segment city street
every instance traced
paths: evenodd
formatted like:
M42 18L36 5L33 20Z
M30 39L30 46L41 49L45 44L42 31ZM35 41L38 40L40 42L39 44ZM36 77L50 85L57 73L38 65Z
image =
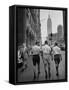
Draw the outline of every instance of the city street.
M22 72L21 71L22 68L18 69L18 82L31 81L33 80L34 75L33 70L32 59L30 56L28 60L28 65L27 69ZM62 61L60 62L59 69L59 79L64 79L65 77L65 53L66 52L62 51ZM51 79L49 80L57 80L58 79L56 75L56 72L54 60L52 61L51 59L51 66L50 64L51 70ZM45 80L45 76L44 67L42 59L40 59L40 73L39 80ZM41 58L41 57L40 56L40 58ZM37 68L37 67L36 66L36 68ZM37 70L36 69L36 71L37 71Z

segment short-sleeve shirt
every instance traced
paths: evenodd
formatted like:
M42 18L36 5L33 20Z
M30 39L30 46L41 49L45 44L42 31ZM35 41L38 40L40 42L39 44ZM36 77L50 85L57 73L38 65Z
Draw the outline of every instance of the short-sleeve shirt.
M51 49L49 45L44 45L42 48L43 53L50 54Z
M39 54L40 50L40 47L36 45L33 46L31 51L32 55L36 55Z
M58 46L54 46L56 47L53 47L53 51L54 55L59 54L61 54L61 50Z

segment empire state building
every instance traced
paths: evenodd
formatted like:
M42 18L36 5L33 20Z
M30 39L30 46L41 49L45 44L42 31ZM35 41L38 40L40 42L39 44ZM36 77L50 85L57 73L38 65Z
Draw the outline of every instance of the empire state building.
M50 16L51 15L48 15L47 26L47 33L49 36L52 32L52 22Z

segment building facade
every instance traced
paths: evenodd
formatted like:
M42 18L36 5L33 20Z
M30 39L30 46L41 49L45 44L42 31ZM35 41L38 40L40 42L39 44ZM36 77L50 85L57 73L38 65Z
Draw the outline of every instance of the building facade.
M37 9L23 8L25 9L21 9L17 10L17 14L19 14L17 16L18 20L17 18L18 22L17 20L18 24L17 22L18 28L17 26L18 36L18 45L21 45L22 43L26 43L26 45L27 47L33 45L34 45L36 40L40 42L41 38L41 32L40 19L40 11L41 10Z
M49 44L51 45L52 43L52 35L51 37L52 31L52 21L50 15L48 15L47 24L47 35L48 33L47 39Z
M57 28L57 42L61 44L64 44L65 40L64 39L64 30L62 25L58 25Z
M26 40L27 46L30 45L34 45L36 41L36 40L40 42L41 38L41 32L40 19L40 10L38 9L26 9L26 29L27 27L26 32Z
M48 35L52 33L52 22L50 16L51 15L48 15L47 26L47 33Z
M63 29L62 25L58 25L57 27L57 31L58 35L57 40L59 40L63 38Z

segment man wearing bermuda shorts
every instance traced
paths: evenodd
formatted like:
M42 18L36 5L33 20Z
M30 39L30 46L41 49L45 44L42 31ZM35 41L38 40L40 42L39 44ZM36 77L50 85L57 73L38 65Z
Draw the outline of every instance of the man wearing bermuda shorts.
M53 48L54 61L55 62L56 70L56 74L58 78L59 74L59 71L58 70L60 62L62 59L61 53L61 49L58 47L58 43L56 41L55 44Z
M34 74L34 80L39 78L40 70L40 47L38 46L39 42L36 41L35 45L33 46L32 47L31 53L32 57L33 66ZM37 72L38 72L36 76L36 64L37 66Z
M43 60L45 73L45 79L49 78L49 80L51 76L50 69L50 58L51 58L50 54L51 50L50 46L49 46L47 41L45 41L45 45L43 47L42 45L43 56ZM47 74L47 70L48 68L48 72Z

